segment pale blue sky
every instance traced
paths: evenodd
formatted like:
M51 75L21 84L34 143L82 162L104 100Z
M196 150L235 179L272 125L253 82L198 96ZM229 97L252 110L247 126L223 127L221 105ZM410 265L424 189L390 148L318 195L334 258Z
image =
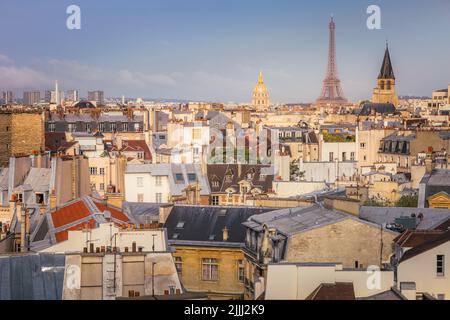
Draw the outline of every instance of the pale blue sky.
M397 77L399 94L430 95L433 89L446 87L450 81L450 0L444 0L348 0L344 1L260 0L143 0L139 1L89 0L0 0L0 90L9 89L19 92L30 89L46 89L52 87L55 79L59 80L61 89L79 89L84 97L87 89L103 89L107 96L155 97L244 102L248 101L259 71L263 71L273 102L305 102L314 100L319 95L326 68L329 17L333 12L337 26L337 52L339 73L345 94L350 99L370 98L384 53L385 39L389 39L392 59ZM71 4L80 5L82 13L82 30L69 31L66 27L66 7ZM366 10L369 4L378 4L382 11L382 30L369 31L366 26Z

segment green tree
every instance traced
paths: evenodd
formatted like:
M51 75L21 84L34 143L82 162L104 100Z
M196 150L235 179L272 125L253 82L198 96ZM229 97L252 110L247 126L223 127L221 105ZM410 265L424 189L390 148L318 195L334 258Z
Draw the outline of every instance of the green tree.
M406 195L404 196L403 196L397 201L396 206L399 207L413 207L417 208L418 206L418 195Z

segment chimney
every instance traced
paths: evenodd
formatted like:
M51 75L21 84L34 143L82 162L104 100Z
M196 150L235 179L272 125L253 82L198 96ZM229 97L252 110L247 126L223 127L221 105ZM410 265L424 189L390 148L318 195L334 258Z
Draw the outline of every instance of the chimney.
M56 195L55 190L52 190L52 192L49 198L50 209L53 209L57 207L57 199Z
M27 213L27 209L24 206L20 205L16 207L18 211L17 212L17 216L18 220L20 216L21 227L20 240L20 252L27 252L28 250L28 241L29 225L29 221Z
M11 221L13 217L16 206L17 200L17 196L16 194L12 194L11 197L10 202L9 215L10 213L9 220Z
M173 205L163 205L159 207L159 223L164 224L169 216L173 207Z
M229 237L229 231L227 227L225 225L225 228L223 230L223 241L226 241L224 242L228 241Z
M122 194L107 194L106 196L107 204L110 205L120 208L122 208L124 198Z
M431 157L427 157L424 162L425 162L425 167L426 173L431 173L434 168L433 163Z

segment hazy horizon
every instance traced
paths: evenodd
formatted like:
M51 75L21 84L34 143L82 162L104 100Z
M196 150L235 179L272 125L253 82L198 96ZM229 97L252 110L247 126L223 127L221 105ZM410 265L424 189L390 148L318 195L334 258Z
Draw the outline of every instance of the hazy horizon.
M345 96L352 101L370 99L381 64L387 38L397 81L398 95L429 96L433 90L446 88L450 82L450 43L446 41L450 27L450 1L443 0L421 1L347 1L343 3L328 0L319 2L291 0L268 1L208 0L184 1L180 0L118 1L0 0L2 15L0 22L0 91L13 90L18 97L25 90L53 90L55 79L59 81L60 90L78 89L84 97L87 90L103 90L106 97L132 97L231 102L241 103L249 101L261 69L273 103L313 102L319 95L326 70L328 45L328 23L332 12L337 26L336 34L338 70ZM82 30L67 30L66 25L66 7L74 3L81 8ZM374 3L381 7L382 30L367 30L367 7Z

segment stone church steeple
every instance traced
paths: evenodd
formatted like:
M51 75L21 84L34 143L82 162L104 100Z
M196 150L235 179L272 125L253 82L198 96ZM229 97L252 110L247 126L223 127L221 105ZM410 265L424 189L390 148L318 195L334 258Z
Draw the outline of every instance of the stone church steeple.
M397 106L398 100L395 87L396 81L392 65L388 44L386 44L386 48L384 57L383 61L377 81L377 86L373 92L372 103L391 103Z

